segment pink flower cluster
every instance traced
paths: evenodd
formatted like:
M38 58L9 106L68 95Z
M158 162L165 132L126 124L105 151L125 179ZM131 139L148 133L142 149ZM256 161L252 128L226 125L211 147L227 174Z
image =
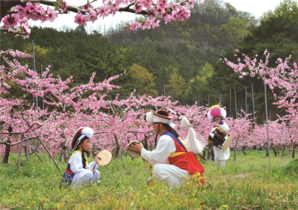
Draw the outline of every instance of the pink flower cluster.
M135 11L136 14L145 14L145 19L139 23L133 22L124 27L128 30L135 30L138 28L147 29L154 28L159 26L160 19L164 19L166 23L172 20L182 21L190 17L190 12L189 7L194 7L194 0L187 0L180 3L170 3L166 0L138 0L134 1L130 0L103 0L103 5L99 8L95 8L89 3L80 7L74 7L68 6L66 2L62 0L58 0L55 6L58 11L57 13L49 7L46 9L42 7L42 3L35 3L27 2L26 7L18 5L13 8L16 13L6 15L2 20L2 21L9 32L13 32L15 34L21 34L24 38L28 37L31 31L28 22L29 18L35 21L39 20L43 22L48 21L52 22L56 19L58 14L66 13L69 7L74 8L77 13L74 22L80 25L86 26L88 21L94 22L100 17L104 18L109 15L115 15L117 11L121 11L130 12ZM127 5L127 7L120 7L120 5ZM204 0L200 0L199 3L204 2Z
M190 12L189 7L193 7L194 5L194 1L192 0L185 1L182 3L174 3L170 4L165 0L157 0L157 2L152 1L154 0L149 1L145 0L140 0L135 3L135 7L132 9L134 9L136 14L142 12L144 8L148 11L149 11L149 15L145 15L146 19L139 23L133 22L124 27L128 30L136 30L137 28L148 29L158 27L160 21L157 19L164 19L166 24L172 20L175 21L182 21L189 18L190 16Z
M240 73L240 78L250 75L251 77L258 76L263 79L266 84L268 84L269 88L274 92L274 89L282 90L280 95L273 94L278 102L274 103L279 106L279 108L285 107L289 108L293 108L298 109L298 103L297 101L298 97L298 82L298 67L296 62L293 62L293 68L288 65L291 55L283 61L280 57L276 62L277 66L273 68L268 67L270 53L266 49L263 54L266 56L265 61L261 60L257 62L257 54L255 58L251 59L247 56L243 54L242 55L244 58L244 63L242 63L240 58L238 58L238 65L232 62L225 59L226 64L232 68L236 73Z
M20 5L18 5L13 8L16 13L6 15L2 20L2 21L9 31L13 30L17 31L14 33L17 33L22 34L24 38L28 37L28 36L31 32L30 26L29 25L28 20L31 19L35 21L39 20L43 22L48 21L52 22L57 18L57 14L54 10L49 7L48 6L46 10L40 3L35 3L27 2L26 7L24 7ZM58 10L62 13L67 10L67 5L65 1L60 1L58 5Z
M242 57L244 57L244 61L242 63L240 58L238 58L238 65L232 62L225 59L226 64L232 68L235 72L240 74L240 78L248 75L252 77L257 76L261 78L269 87L271 89L276 101L272 104L278 105L278 108L285 108L288 114L280 118L281 123L288 122L286 127L282 128L287 134L287 139L280 142L284 143L287 140L287 144L292 143L296 141L292 137L298 134L297 128L298 118L298 67L296 62L293 62L292 67L288 65L291 55L283 61L280 57L275 62L277 66L273 68L268 67L270 53L265 49L264 54L266 57L264 61L263 60L257 61L257 55L252 59L242 53ZM275 128L272 128L272 134L276 129L280 135L280 129L277 130L278 125L274 124ZM280 139L283 137L277 137ZM274 139L270 140L274 142ZM259 127L258 129L263 129ZM237 52L239 53L239 49ZM273 91L278 90L275 92Z

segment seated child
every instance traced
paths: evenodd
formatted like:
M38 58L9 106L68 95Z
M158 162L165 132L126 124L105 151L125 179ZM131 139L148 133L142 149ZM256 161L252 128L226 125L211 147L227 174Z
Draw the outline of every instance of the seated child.
M95 182L99 183L100 173L97 169L99 167L94 160L89 165L84 153L89 152L90 148L90 141L93 135L93 130L87 126L76 131L73 138L72 142L72 146L73 152L68 162L67 168L64 173L62 178L61 183L67 183L70 185L77 187L84 184L94 183Z

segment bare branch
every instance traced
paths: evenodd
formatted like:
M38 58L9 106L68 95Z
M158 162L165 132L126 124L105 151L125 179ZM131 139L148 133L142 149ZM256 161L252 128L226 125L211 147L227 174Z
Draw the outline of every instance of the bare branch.
M109 132L97 132L99 133L94 133L94 135L95 135L107 133Z
M13 143L9 143L6 141L0 141L0 144L9 145L9 146L13 146L17 145L21 143L21 141ZM38 138L40 136L37 136L29 138L23 140L23 142Z
M12 135L15 134L23 134L20 132L1 132L0 134Z
M127 7L123 7L125 8L121 8L117 11L124 12L134 13L140 15L149 15L150 13L148 11L144 10L140 11L142 12L136 13L134 12L136 11Z

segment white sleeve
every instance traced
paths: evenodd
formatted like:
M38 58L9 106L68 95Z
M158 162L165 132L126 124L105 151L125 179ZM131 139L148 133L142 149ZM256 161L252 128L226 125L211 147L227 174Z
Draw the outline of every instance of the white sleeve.
M95 170L99 167L95 161L93 161L85 167L87 168L85 169L94 169ZM94 167L95 164L95 169Z
M72 156L70 160L69 161L71 171L75 174L79 173L85 170L89 170L88 169L84 169L83 167L82 160L82 154L79 152L75 152Z
M220 130L221 128L222 132L227 133L230 129L228 125L227 125L224 121L222 125L220 125Z
M151 151L147 151L147 150L143 148L141 151L141 156L146 160L153 165L157 164L158 163L168 163L168 157L169 157L171 153L176 151L176 147L174 142L172 138L171 137L167 135L162 135L164 136L161 136L157 144L157 146L155 150Z
M187 138L184 140L182 140L185 145L189 151L193 152L194 154L198 154L202 152L204 150L205 144L204 144L199 140L196 138L196 136L195 132L193 128L190 128L188 134Z

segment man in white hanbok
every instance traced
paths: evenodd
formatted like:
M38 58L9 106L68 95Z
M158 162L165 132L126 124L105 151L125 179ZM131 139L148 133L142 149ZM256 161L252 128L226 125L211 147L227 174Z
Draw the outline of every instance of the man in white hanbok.
M204 184L203 175L204 169L194 154L202 152L204 145L196 139L194 130L190 128L187 139L183 141L179 136L174 129L173 119L165 110L161 110L156 113L152 112L147 113L146 120L149 122L153 122L153 126L155 133L161 136L158 142L155 150L151 151L146 150L141 144L130 145L130 149L133 151L140 152L142 157L152 165L153 165L153 169L154 175L157 179L165 181L169 186L174 187L178 186L187 181L192 179L192 175L195 175L200 178L201 184ZM188 120L184 118L189 123Z
M64 173L61 182L63 183L67 183L70 185L77 187L81 185L88 184L96 182L99 183L100 173L97 169L99 167L94 160L89 165L85 155L84 157L84 152L89 152L90 148L90 140L93 135L93 130L88 127L80 128L75 134L73 138L72 145L73 152L68 162L67 168Z

